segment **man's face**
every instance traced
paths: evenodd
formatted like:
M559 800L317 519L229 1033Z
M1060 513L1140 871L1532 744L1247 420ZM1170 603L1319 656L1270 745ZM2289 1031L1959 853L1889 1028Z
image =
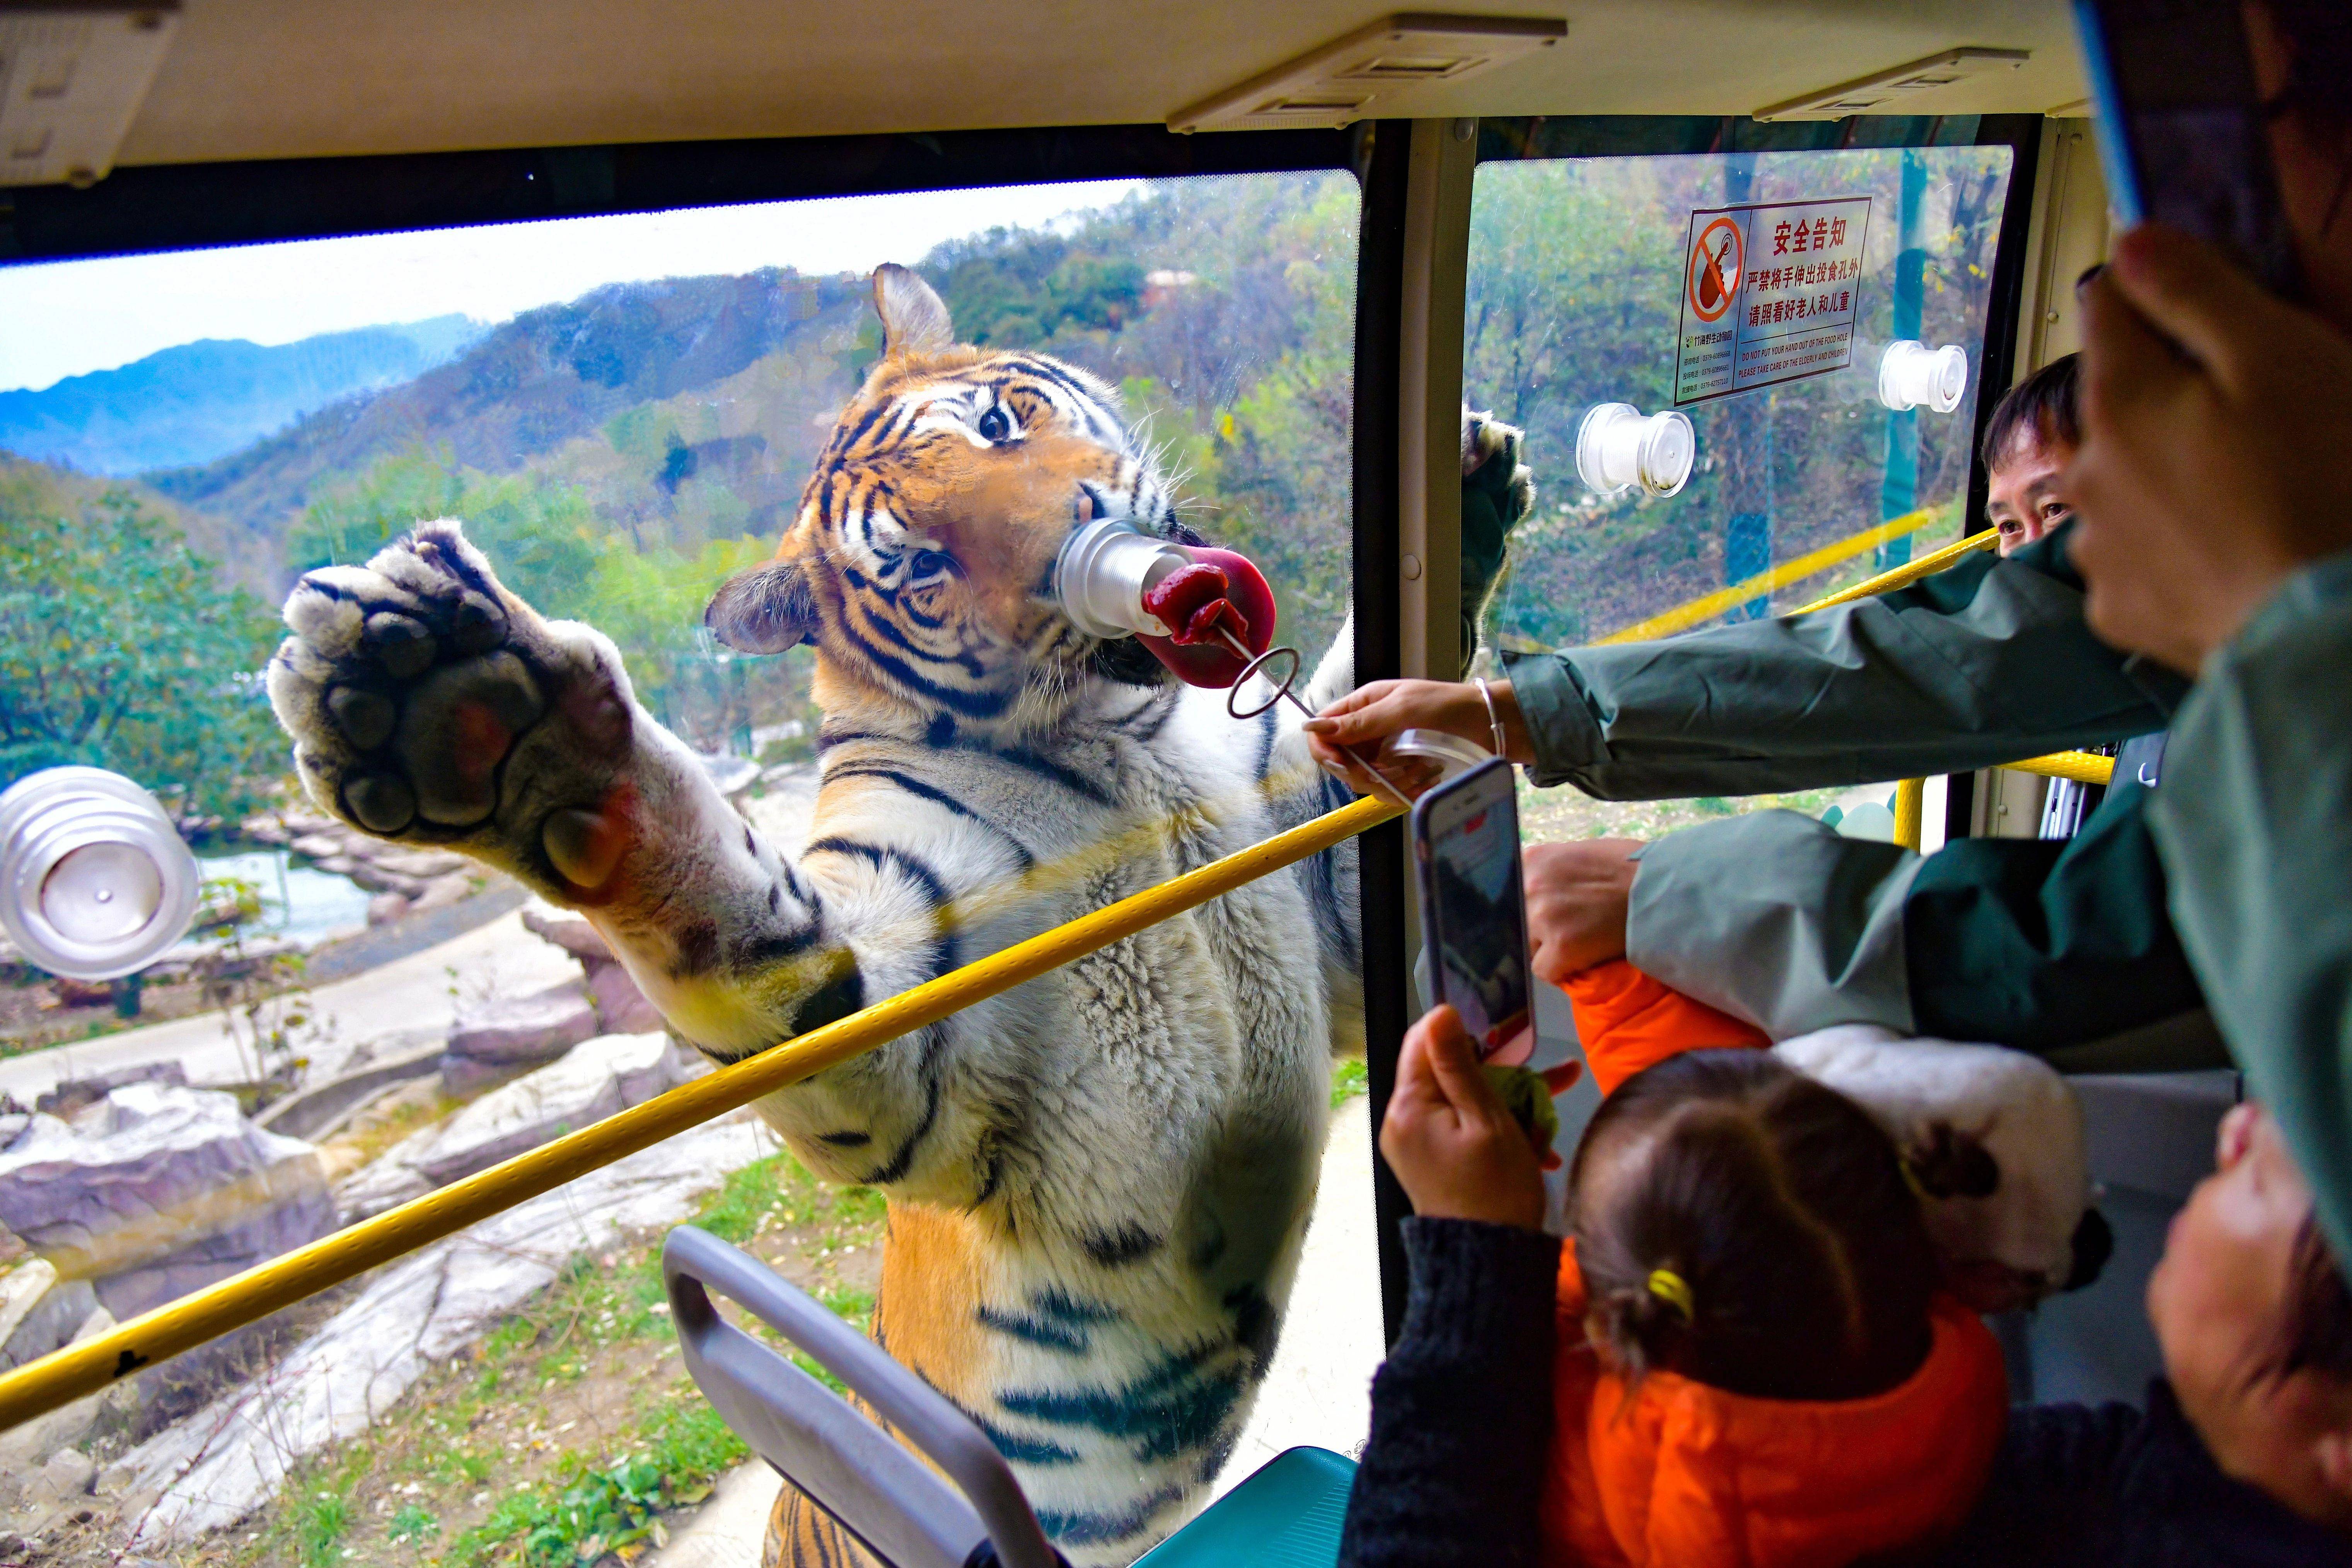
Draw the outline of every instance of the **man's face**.
M2226 1473L2257 1484L2305 1513L2323 1514L2331 1505L2324 1490L2312 1490L2311 1456L2314 1431L2326 1429L2328 1399L2308 1373L2282 1378L2271 1373L2292 1287L2296 1240L2313 1205L2312 1194L2289 1155L2275 1124L2259 1106L2240 1105L2221 1122L2215 1173L2202 1181L2172 1223L2164 1254L2149 1280L2146 1301L2179 1405Z
M2058 494L2059 478L2074 455L2074 448L2063 442L2040 439L2032 430L2023 431L1990 474L1986 513L1998 532L1998 552L2003 558L2039 539L2067 518L2072 506Z

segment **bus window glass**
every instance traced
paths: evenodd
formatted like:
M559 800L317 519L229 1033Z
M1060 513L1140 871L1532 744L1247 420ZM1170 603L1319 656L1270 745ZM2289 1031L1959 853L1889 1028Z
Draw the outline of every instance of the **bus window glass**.
M1950 542L1963 532L1985 325L2012 154L2005 145L1488 161L1475 173L1465 311L1465 397L1524 430L1540 499L1513 540L1507 578L1491 602L1484 639L1490 649L1540 648L1664 637L1730 621L1784 613ZM1571 789L1531 793L1522 810L1530 837L1646 837L1716 815L1775 804L1820 814L1883 806L1893 785L1785 796L1630 804L1593 803Z
M709 1064L748 1055L1347 802L1307 760L1295 711L1227 717L1223 635L1297 646L1310 678L1348 615L1357 184L1328 171L827 199L59 263L1 270L0 786L63 763L110 768L156 794L202 860L202 909L188 937L134 975L78 982L0 953L0 1300L39 1288L51 1349L101 1311L120 1320L647 1099ZM68 1435L111 1481L48 1521L100 1551L277 1562L634 1560L714 1491L767 1485L680 1370L656 1263L662 1232L689 1219L749 1249L887 1344L984 1424L1074 1562L1128 1561L1225 1484L1297 1442L1353 1447L1380 1341L1351 850L1266 880L783 1094L770 1128L745 1115L700 1127L131 1382ZM1158 644L1077 626L1059 561L1083 527L1173 556L1183 584L1147 583ZM139 1189L138 1214L92 1241L79 1182ZM613 656L653 725L623 725Z

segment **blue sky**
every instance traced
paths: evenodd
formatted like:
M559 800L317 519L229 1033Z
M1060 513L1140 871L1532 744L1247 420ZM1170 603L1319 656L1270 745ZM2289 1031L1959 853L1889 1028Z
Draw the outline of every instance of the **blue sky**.
M0 268L0 390L47 386L66 376L121 365L172 345L212 337L278 344L328 331L459 312L493 324L536 306L573 299L604 283L660 277L743 273L764 266L792 266L808 274L866 270L886 260L914 262L939 242L1001 226L1033 226L1124 198L1142 182L1108 182L881 195L519 224Z

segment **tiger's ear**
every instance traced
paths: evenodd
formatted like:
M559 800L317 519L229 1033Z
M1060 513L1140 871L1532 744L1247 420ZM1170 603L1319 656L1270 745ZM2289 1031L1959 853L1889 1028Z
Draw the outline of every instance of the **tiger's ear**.
M779 653L804 642L814 642L820 628L818 607L803 566L798 558L781 558L734 574L720 586L705 610L704 622L719 641L740 651L762 654Z
M932 354L952 347L954 337L950 311L937 293L912 270L894 263L884 263L872 275L876 308L886 331L886 356L896 358L912 354Z

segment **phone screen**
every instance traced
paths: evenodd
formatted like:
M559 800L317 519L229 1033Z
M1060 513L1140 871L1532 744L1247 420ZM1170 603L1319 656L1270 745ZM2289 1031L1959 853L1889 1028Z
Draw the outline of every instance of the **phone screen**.
M2096 132L2113 208L2126 226L2151 219L2205 237L2230 252L2276 293L2291 293L2294 281L2292 241L2278 200L2263 110L2238 0L2077 0L2075 8L2096 108Z
M1415 810L1415 836L1438 1000L1457 1009L1483 1059L1517 1063L1532 1052L1529 986L1518 831L1511 771L1505 763L1492 763L1424 796Z

